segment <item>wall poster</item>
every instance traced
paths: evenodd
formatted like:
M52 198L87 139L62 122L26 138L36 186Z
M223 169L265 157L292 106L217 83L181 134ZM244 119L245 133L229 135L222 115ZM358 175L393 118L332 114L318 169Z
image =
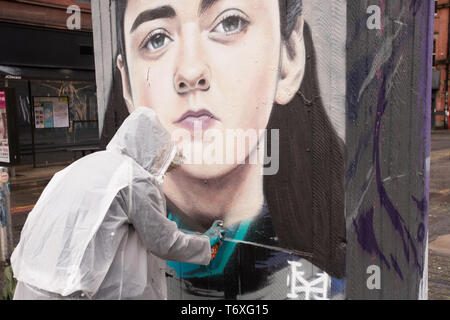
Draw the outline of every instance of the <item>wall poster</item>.
M10 163L9 143L8 134L8 124L7 113L6 96L6 92L0 89L0 162Z
M69 128L69 108L68 97L34 97L35 128Z

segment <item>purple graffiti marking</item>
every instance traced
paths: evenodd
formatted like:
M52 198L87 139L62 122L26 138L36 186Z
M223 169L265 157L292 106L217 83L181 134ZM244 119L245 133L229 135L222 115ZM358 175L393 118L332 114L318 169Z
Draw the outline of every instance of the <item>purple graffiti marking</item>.
M422 222L418 227L417 236L418 241L423 242L423 241L425 237L425 226Z
M396 206L392 201L386 190L382 176L380 156L383 139L381 137L381 131L384 114L388 106L387 95L387 78L391 71L395 59L395 55L391 55L384 65L378 65L377 77L381 82L378 95L375 122L375 126L373 134L373 148L372 161L374 165L376 185L382 212L387 214L396 234L400 237L403 249L403 253L407 262L410 263L411 255L412 250L413 264L422 275L423 268L420 264L418 258L418 253L415 241L411 235L406 223ZM367 212L360 214L358 219L353 219L353 225L357 235L358 241L362 249L371 254L376 254L380 259L390 270L390 264L403 281L403 274L395 257L391 253L391 265L387 260L378 243L373 228L373 221L375 212L374 207ZM425 213L427 210L428 199L426 197L421 200L413 196L411 198L415 203L421 214L421 219L426 219ZM417 229L417 239L422 244L425 237L425 226L422 222ZM410 5L410 9L415 17L421 7L422 1L413 0ZM420 84L420 92L427 89L427 85L425 82ZM427 74L422 68L422 74ZM402 36L400 42L406 38ZM393 47L392 52L397 52ZM425 77L427 81L430 77ZM430 49L428 47L423 50ZM399 42L396 47L400 45ZM426 94L422 96L429 96Z
M366 149L369 144L369 142L371 135L369 134L365 134L358 144L357 150L354 157L351 162L349 167L346 173L346 188L351 178L353 178L357 171L361 153L364 152L363 149Z
M376 120L375 123L373 159L375 166L377 188L381 206L383 207L387 213L394 228L402 240L404 254L407 261L410 262L410 245L414 254L414 263L422 273L422 268L418 262L417 249L404 220L395 206L392 202L385 188L382 176L380 157L380 126L388 104L386 97L386 74L389 74L389 70L391 70L392 60L391 58L389 62L385 67L384 74L382 81L381 88L379 91Z
M390 258L391 256L392 265L394 269L399 276L402 281L403 279L403 275L394 256L391 253Z
M417 207L421 214L422 218L424 218L427 204L426 198L423 198L423 199L419 201L415 196L411 196L412 200L415 202Z
M427 1L419 0L412 0L409 9L413 11L413 16L415 17L419 11L423 3Z
M425 100L420 104L423 108L422 112L425 123L421 133L422 147L421 153L424 154L424 159L425 163L420 164L425 167L424 182L424 191L425 197L423 200L423 205L424 211L422 212L424 221L424 224L419 226L418 233L418 238L422 243L426 236L426 231L428 228L428 217L425 213L428 211L429 197L429 164L425 159L429 159L431 151L431 100L432 102L430 86L431 88L432 68L431 69L432 61L433 43L434 29L434 10L435 2L430 0L429 7L428 35L426 35L428 40L428 46L423 46L422 55L422 60L427 62L427 64L422 64L421 73L425 75L422 79L420 95Z
M373 207L368 211L359 215L357 222L354 218L353 224L357 235L358 241L363 249L370 254L376 254L385 265L390 269L390 265L386 258L383 254L378 245L373 228L374 209Z

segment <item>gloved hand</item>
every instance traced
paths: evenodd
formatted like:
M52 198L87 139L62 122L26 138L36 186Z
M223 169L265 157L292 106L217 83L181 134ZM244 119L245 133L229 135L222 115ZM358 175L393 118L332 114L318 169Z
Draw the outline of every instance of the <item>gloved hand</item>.
M218 220L213 223L213 224L209 230L204 233L209 237L210 241L211 251L211 257L212 261L216 257L218 250L220 246L223 242L225 236L225 232L226 232L223 226L223 221L219 220Z
M219 220L218 220L213 223L213 224L210 229L205 232L204 235L208 236L210 240L210 246L213 247L216 245L221 245L224 239L225 235L225 230L223 226L223 221Z

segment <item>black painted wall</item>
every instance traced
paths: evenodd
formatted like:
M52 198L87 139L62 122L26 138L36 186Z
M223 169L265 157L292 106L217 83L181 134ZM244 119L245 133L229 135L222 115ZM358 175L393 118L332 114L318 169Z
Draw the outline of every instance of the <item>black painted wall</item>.
M93 40L92 33L66 31L40 28L14 24L0 23L0 65L28 67L65 68L69 69L90 70L95 70L93 50Z

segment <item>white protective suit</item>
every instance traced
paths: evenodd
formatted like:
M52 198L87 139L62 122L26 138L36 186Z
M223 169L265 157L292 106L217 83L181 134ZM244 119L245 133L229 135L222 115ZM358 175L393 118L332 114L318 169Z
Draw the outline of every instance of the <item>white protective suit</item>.
M165 260L183 261L196 264L209 265L211 257L210 239L205 235L191 235L180 232L175 223L166 218L166 202L160 186L164 175L176 152L176 146L171 142L170 135L162 126L153 111L148 108L141 107L131 114L125 121L104 151L92 154L81 159L54 175L35 206L29 215L22 231L20 241L11 258L13 271L18 283L14 299L166 299Z

